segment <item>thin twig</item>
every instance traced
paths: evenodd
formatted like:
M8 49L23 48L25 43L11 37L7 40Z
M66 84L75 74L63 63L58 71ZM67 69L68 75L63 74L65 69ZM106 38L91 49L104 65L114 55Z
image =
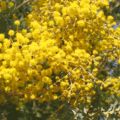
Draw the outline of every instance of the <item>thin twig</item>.
M25 0L27 1L24 1L11 12L10 15L15 11L19 9L21 8L19 7L21 7L25 4L29 2L29 0Z
M115 6L106 13L111 13L114 9L120 6L120 2L119 4Z
M51 120L51 116L52 117L60 110L66 105L64 104L62 105L52 114L48 120Z
M102 67L100 68L99 69L98 73L102 70L107 62L108 56L105 58L105 61Z

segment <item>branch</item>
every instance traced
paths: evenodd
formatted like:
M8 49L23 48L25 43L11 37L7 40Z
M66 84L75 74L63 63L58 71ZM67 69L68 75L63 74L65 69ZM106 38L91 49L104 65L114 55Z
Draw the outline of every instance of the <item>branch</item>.
M29 0L25 0L27 1L24 1L11 12L10 15L15 11L19 9L21 8L19 7L21 7L25 4L29 2Z
M107 12L107 13L111 13L114 9L120 6L120 3L118 4L108 11Z
M101 66L103 64L103 65L100 69L100 65L99 68L97 69L99 69L98 73L103 69L107 61L108 57L107 55L106 58L103 60ZM104 62L104 65L103 63Z
M60 110L66 105L64 104L62 105L52 114L48 120L51 120L51 116L52 117Z

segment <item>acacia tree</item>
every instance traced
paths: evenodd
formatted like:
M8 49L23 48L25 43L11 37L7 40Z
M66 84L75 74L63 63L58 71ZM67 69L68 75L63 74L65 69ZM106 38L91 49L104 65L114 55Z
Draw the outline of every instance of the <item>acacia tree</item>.
M110 76L109 73L110 69L107 69L108 62L116 59L119 67L120 65L120 39L119 41L120 28L118 27L115 31L112 27L116 25L116 23L113 16L109 15L106 17L102 9L101 8L109 9L110 0L51 0L53 1L45 0L36 0L31 3L32 12L25 18L24 17L27 29L20 29L20 21L16 20L14 23L17 29L15 30L10 29L8 33L9 37L5 38L4 34L0 34L0 51L1 49L0 58L1 63L0 70L0 91L1 95L0 104L6 104L10 101L18 105L16 110L20 109L22 112L23 108L22 107L26 105L31 105L30 102L34 103L33 104L34 114L39 114L38 116L41 117L39 113L40 112L44 113L42 120L43 119L69 119L64 115L60 118L58 113L62 114L61 110L72 110L80 114L71 114L71 120L79 117L86 120L99 119L101 117L105 119L113 118L117 119L120 115L119 111L120 109L119 103L120 97L120 76ZM55 108L53 106L55 102Z

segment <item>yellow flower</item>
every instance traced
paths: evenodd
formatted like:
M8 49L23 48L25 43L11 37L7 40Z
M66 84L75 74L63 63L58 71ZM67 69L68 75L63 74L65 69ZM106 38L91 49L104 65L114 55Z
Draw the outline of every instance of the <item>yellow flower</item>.
M16 107L16 111L20 110L19 109L19 107Z
M97 60L101 60L102 59L101 56L97 56L96 59Z
M13 18L18 18L14 15L16 14L13 14Z
M10 80L5 80L5 83L8 84L10 83Z
M8 34L9 36L13 36L14 34L14 30L9 30Z
M103 81L100 80L96 81L96 84L101 84L102 82Z
M87 99L87 103L90 103L92 101L89 99Z
M85 25L85 24L84 20L79 20L78 22L77 20L77 25L80 27L84 27Z
M58 98L57 94L53 95L52 94L52 99L55 100Z
M36 98L35 94L33 94L29 97L33 100Z
M116 22L113 22L112 25L115 26L116 24Z
M30 20L32 18L32 14L29 14L28 17Z
M2 41L5 37L5 35L4 34L0 34L0 41Z
M93 52L94 55L97 54L99 53L95 50L93 50Z
M62 17L58 16L56 17L55 18L56 24L60 26L63 26L64 25L64 21Z
M26 29L22 29L22 34L26 34L27 32L27 30Z
M92 70L95 72L97 72L99 70L96 68Z
M120 58L117 62L120 66Z
M31 59L30 62L31 65L34 66L37 64L36 60L35 59Z
M93 86L93 84L92 83L88 83L87 85L90 90Z
M5 87L5 92L9 92L11 90L10 87Z
M100 63L95 61L94 64L96 66L100 65L98 64Z
M9 2L8 5L9 7L13 7L14 5L14 3L13 2Z
M112 22L114 18L113 17L113 16L109 15L107 18L107 20L111 22L111 20Z
M17 62L15 61L10 61L10 65L11 67L15 67L17 64Z
M45 76L42 78L42 80L43 82L49 85L53 82L52 81L49 77Z
M56 10L59 10L60 6L59 2L58 4L57 2L55 5Z
M54 25L54 21L50 20L52 21L49 21L49 26L53 26Z
M14 24L18 26L19 24L20 26L20 22L21 21L18 20L14 21Z
M1 1L1 6L2 10L6 10L7 9L6 5L6 1Z
M84 90L89 91L89 88L87 87L84 88L86 89Z

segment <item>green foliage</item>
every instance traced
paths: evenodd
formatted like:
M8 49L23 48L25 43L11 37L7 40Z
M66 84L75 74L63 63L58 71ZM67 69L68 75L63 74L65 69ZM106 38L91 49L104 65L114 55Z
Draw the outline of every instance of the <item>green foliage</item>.
M104 11L106 16L112 15L113 16L115 21L119 24L120 22L120 1L119 0L115 0L115 2L110 2L110 6L109 9L103 8Z

